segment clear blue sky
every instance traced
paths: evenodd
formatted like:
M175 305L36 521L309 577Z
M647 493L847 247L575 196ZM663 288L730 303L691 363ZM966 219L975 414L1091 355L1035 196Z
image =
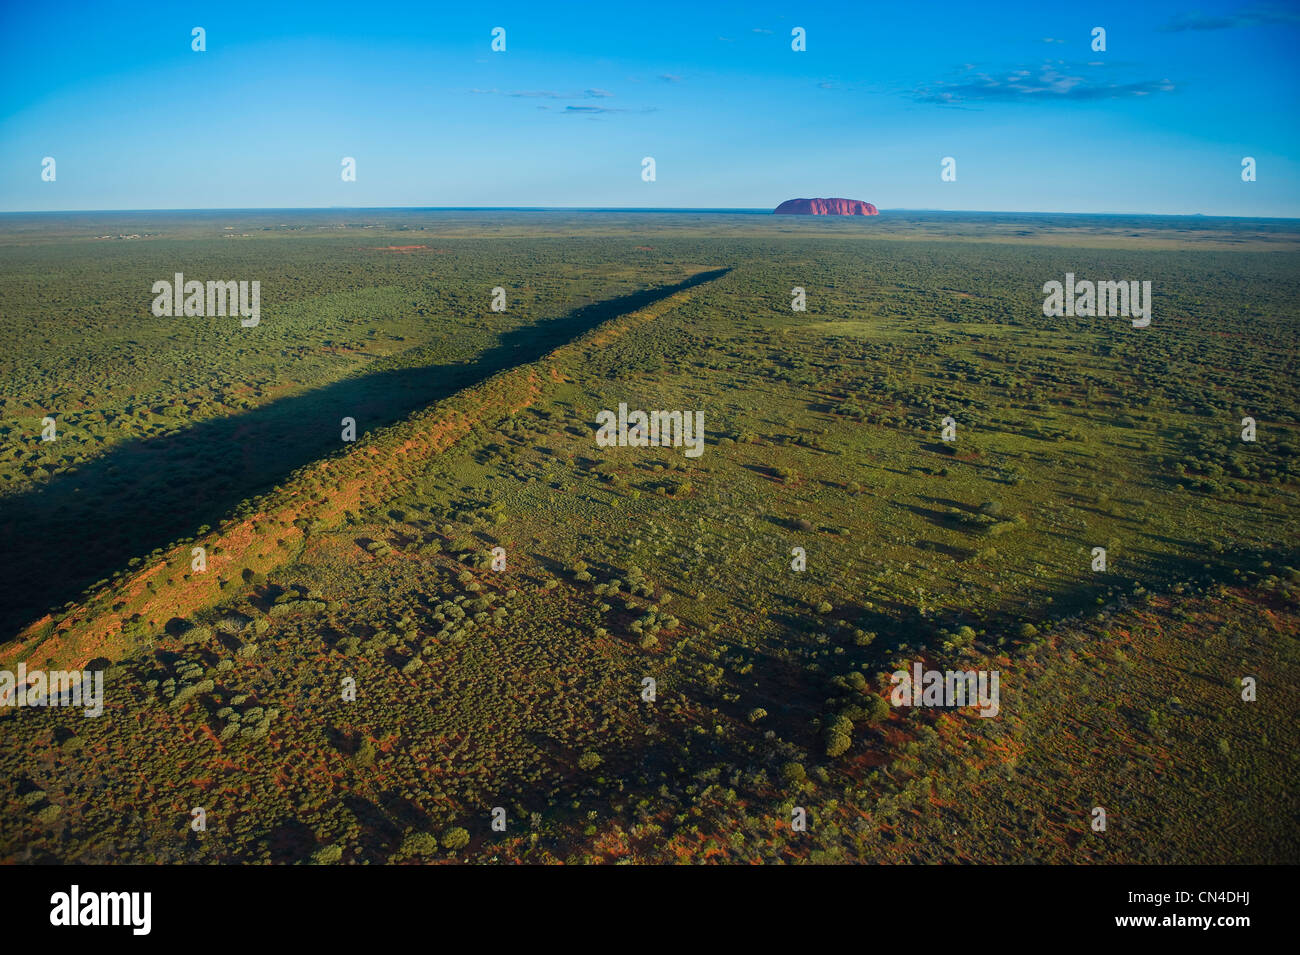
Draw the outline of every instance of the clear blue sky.
M440 4L400 2L49 4L5 2L0 12L0 210L369 206L540 206L771 207L790 197L845 196L892 208L1300 216L1300 6L1294 3L1183 3L1035 2L779 4L763 3ZM957 159L957 182L940 182L940 159ZM1241 157L1257 159L1258 181L1241 182ZM656 157L657 182L641 180L641 157ZM343 156L357 159L357 182L339 178ZM507 52L491 53L491 30L505 27ZM791 51L791 28L807 30L807 52ZM206 28L207 52L190 51L194 26ZM40 180L45 156L57 159L57 181ZM1090 49L1095 26L1107 29L1105 53Z

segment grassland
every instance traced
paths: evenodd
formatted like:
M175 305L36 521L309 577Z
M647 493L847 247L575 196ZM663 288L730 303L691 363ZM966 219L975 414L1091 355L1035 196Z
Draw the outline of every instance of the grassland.
M9 219L0 224L0 330L22 346L4 359L0 459L4 664L106 668L104 717L56 709L0 710L0 858L34 861L860 861L1295 862L1297 663L1297 342L1300 247L1293 223L1069 217L885 216L869 223L706 215L350 212ZM1001 672L1001 716L888 707L888 674L913 662ZM263 320L254 330L229 319L154 319L148 288L178 270L190 277L261 279ZM1041 286L1064 275L1153 280L1154 319L1144 330L1121 318L1044 318ZM596 413L619 406L703 411L706 449L598 447ZM341 417L356 417L360 441L339 442ZM57 442L39 441L45 415L60 422ZM489 310L492 287L507 288L508 311ZM1259 699L1242 701L1239 678L1256 677ZM807 809L808 831L790 831L793 807ZM1244 416L1258 420L1258 441L1240 440ZM190 566L195 545L210 554L205 574ZM1111 820L1104 834L1088 827L1096 806ZM807 311L790 310L794 286L807 290ZM1092 548L1107 548L1107 571L1092 570ZM952 417L958 440L940 441L941 419ZM189 827L194 806L207 811L206 832Z

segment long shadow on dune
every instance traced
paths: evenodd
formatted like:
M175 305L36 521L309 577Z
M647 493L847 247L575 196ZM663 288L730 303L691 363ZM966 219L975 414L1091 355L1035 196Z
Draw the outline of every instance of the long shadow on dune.
M156 548L191 535L202 525L214 525L242 501L274 486L294 470L341 447L341 418L354 417L358 433L393 423L420 408L477 383L506 368L530 362L612 318L640 309L678 292L718 278L728 269L701 273L682 282L586 305L564 316L503 334L499 343L472 362L389 370L347 379L303 394L281 399L244 414L201 422L173 436L125 442L102 456L31 491L0 501L0 643L10 638L26 623L76 597L82 590Z

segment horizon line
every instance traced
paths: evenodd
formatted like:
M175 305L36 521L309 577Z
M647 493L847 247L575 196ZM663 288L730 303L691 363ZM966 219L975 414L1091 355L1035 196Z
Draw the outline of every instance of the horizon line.
M707 207L579 206L398 206L265 206L193 207L36 210L0 210L0 216L168 213L331 212L448 211L469 212L586 212L760 214L775 215L774 210L768 207ZM879 211L877 216L855 216L787 214L802 219L873 219L884 215L886 211L962 214L1114 216L1214 219L1235 219L1257 221L1300 221L1300 216L1275 216L1119 211L1090 212L1057 210L1014 210L919 208L898 207Z

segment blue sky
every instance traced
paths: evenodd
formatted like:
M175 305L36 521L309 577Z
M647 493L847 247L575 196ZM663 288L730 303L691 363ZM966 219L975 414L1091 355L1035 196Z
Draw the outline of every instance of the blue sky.
M659 3L544 4L324 3L6 4L0 12L0 210L398 206L772 207L790 197L845 196L892 208L1300 216L1300 5L1272 3L1109 3ZM957 181L940 182L940 160L955 157ZM1243 156L1257 159L1257 182L1241 182ZM354 156L358 180L342 182L340 161ZM206 29L206 53L190 50L194 26ZM656 182L641 180L642 157L656 158ZM491 31L506 28L506 52L491 52ZM807 51L791 51L793 27L806 29ZM55 182L40 179L45 156L57 160ZM1107 29L1105 53L1090 48L1097 25Z

